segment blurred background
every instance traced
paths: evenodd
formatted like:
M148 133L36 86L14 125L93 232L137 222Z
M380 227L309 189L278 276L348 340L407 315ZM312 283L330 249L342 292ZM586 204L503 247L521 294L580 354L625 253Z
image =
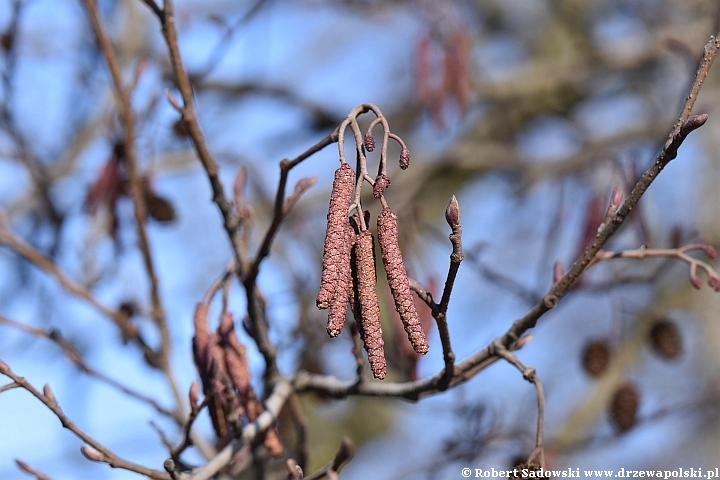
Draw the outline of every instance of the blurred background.
M392 160L387 201L400 218L401 245L409 273L439 296L452 251L442 213L453 194L460 203L465 254L448 312L451 339L459 361L480 349L525 313L551 286L556 259L569 268L603 219L613 186L627 194L663 144L679 112L705 42L720 29L720 4L711 0L393 0L189 0L176 2L180 48L195 90L200 120L228 193L241 167L247 170L246 203L252 210L248 240L255 250L269 222L282 158L293 158L331 132L357 103L376 103L411 151L411 167L401 172ZM689 265L673 259L613 260L592 267L575 291L539 321L532 342L517 354L525 364L535 366L546 388L546 458L551 468L634 469L716 468L720 443L720 327L717 315L720 297L706 285L698 291L689 283ZM159 337L150 319L149 286L122 170L115 169L123 133L105 60L97 45L83 2L72 0L6 0L0 3L0 228L33 246L107 305L133 312L132 321L154 345ZM224 271L232 254L204 172L165 92L175 84L158 22L142 1L99 1L102 15L120 59L125 85L132 85L137 149L149 216L147 228L173 344L172 368L184 393L197 375L191 356L192 313L211 283ZM499 362L459 387L414 403L401 400L353 398L336 401L308 394L300 398L308 422L309 474L331 460L345 434L357 444L356 457L342 470L341 479L458 479L462 467L508 469L534 449L536 393L514 368ZM293 169L288 188L301 178L316 175L319 183L303 196L284 225L260 276L273 341L278 344L281 373L290 376L299 368L351 380L356 370L348 333L332 340L325 335L325 314L315 308L329 191L339 152L333 144ZM67 416L119 455L159 470L168 454L158 430L177 443L182 439L175 425L148 406L82 373L53 342L4 323L0 324L0 358L38 387L49 382ZM720 82L717 66L712 69L693 112L710 114L707 124L688 139L607 248L611 249L668 248L699 242L719 245L720 120L716 119ZM96 369L172 407L174 398L159 372L148 367L136 345L125 345L115 325L5 243L0 245L0 316L22 324L61 332ZM131 479L138 475L87 462L78 451L81 444L41 403L19 388L0 394L0 478L27 478L12 461L19 457L56 479ZM429 326L430 352L419 360L409 353L384 285L381 290L390 381L432 376L444 367L437 329ZM262 392L263 361L248 336L237 328L249 351L255 388ZM229 304L239 324L246 311L243 291L234 283ZM292 427L281 418L279 429L289 456L296 453ZM212 436L208 415L202 415L198 429ZM192 448L183 458L198 465L203 459ZM390 159L399 158L399 148L391 145ZM349 135L346 147L351 159L354 145ZM374 218L380 205L368 199ZM378 152L368 156L374 170Z

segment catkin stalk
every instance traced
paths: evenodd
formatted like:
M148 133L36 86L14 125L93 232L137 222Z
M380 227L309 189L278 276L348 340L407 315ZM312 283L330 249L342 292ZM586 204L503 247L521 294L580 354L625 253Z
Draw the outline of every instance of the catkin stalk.
M425 354L428 350L428 344L425 333L422 328L416 308L414 303L398 241L398 216L387 207L382 210L377 219L378 237L384 266L387 276L388 282L394 301L396 309L401 319L409 340L415 351L420 354Z

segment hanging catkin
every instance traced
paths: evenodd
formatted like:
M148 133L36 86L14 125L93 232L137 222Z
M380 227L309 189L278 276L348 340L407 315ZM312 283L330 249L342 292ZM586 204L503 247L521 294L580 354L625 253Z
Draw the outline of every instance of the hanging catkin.
M418 354L425 354L428 350L428 343L424 332L421 326L410 288L406 271L398 241L398 217L387 207L382 210L377 219L378 239L382 254L382 258L388 281L392 294L397 312L398 312L413 348Z
M384 346L376 286L376 274L372 232L366 230L358 233L355 245L355 268L357 296L355 308L359 307L360 319L358 326L363 338L371 369L375 378L382 379L386 376L386 362L384 354Z
M352 199L355 173L347 163L343 163L335 172L327 218L328 222L325 238L320 289L316 301L317 308L326 309L331 305L337 289L342 272L349 268L351 245L347 244L350 237L347 233L347 215Z
M341 332L344 325L348 303L352 294L352 280L351 263L350 258L355 236L346 215L343 227L346 239L342 246L342 250L339 254L340 261L337 264L337 282L335 286L335 293L330 303L328 316L327 331L330 337L337 337Z

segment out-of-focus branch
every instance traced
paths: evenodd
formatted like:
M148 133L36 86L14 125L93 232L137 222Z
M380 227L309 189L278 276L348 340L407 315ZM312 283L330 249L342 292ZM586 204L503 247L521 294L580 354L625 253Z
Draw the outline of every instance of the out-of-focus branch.
M25 378L19 376L12 371L9 366L0 360L0 374L7 376L38 399L49 409L54 413L64 427L72 432L86 444L83 448L83 453L88 457L93 456L92 460L105 463L114 468L119 468L135 472L156 480L171 480L170 475L164 472L154 470L126 460L118 456L77 426L65 415L48 386L46 385L43 393L34 388ZM89 445L94 451L87 448Z
M163 407L155 400L109 377L90 366L79 351L57 330L48 330L23 324L10 319L4 316L0 315L0 324L4 324L23 331L35 336L48 339L52 341L62 349L70 361L88 375L93 377L127 395L150 405L159 413L166 416L174 419L178 422L182 422L184 415L177 411L173 412Z
M534 384L536 388L537 394L538 414L536 432L536 449L526 463L535 463L545 468L544 455L543 439L544 429L544 413L545 407L544 388L542 383L536 373L535 368L526 366L518 359L516 355L507 349L498 342L493 342L495 348L494 353L516 367L522 374L524 379Z
M129 188L134 207L134 214L138 231L139 242L146 269L150 282L152 309L152 317L160 333L161 339L159 351L160 366L167 378L179 407L183 406L183 399L169 365L171 342L164 309L160 298L158 280L152 256L150 252L150 246L146 228L146 219L147 215L142 182L138 170L135 143L135 125L129 91L123 84L121 68L115 51L102 24L96 0L85 0L94 32L101 50L106 61L111 75L118 104L118 111L125 130L125 145L124 151L129 177Z
M192 471L190 475L183 475L181 480L208 480L224 467L229 464L235 454L245 445L250 443L261 433L272 427L278 416L280 411L293 390L291 383L285 380L280 380L275 385L273 392L264 403L265 411L259 415L257 419L244 427L239 437L231 442L224 448L212 459L207 464Z
M135 341L139 343L146 355L154 356L154 351L146 344L137 328L132 324L127 316L103 304L89 291L74 281L57 266L53 260L47 257L17 237L13 233L0 225L0 244L4 244L26 259L51 275L69 292L82 298L104 315L114 320L121 330L124 337Z
M31 465L21 460L17 459L15 461L18 468L27 473L31 475L35 476L36 480L50 480L52 478L40 472Z
M342 441L339 449L334 459L324 467L312 475L305 477L305 480L319 480L326 477L332 480L337 480L339 470L343 463L347 462L354 454L354 446L351 440L346 436Z

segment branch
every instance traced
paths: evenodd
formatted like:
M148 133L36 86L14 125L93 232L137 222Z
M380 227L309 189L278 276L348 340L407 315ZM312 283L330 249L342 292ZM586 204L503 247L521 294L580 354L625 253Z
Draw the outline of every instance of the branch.
M213 477L216 473L229 464L235 454L245 445L250 443L259 435L268 429L272 427L278 416L280 411L293 390L289 381L282 380L277 382L272 393L264 403L265 411L259 415L255 421L245 426L242 431L239 437L231 442L224 448L212 459L205 465L196 469L189 476L182 476L187 480L208 480Z
M23 331L35 336L51 340L63 350L70 361L87 374L131 397L141 401L150 405L159 413L163 415L175 419L179 424L183 422L183 416L179 411L173 412L163 407L155 400L115 380L96 370L88 364L79 351L57 330L47 330L40 328L29 326L10 319L4 316L0 315L0 324L5 324Z
M123 459L115 454L77 426L64 414L55 398L48 386L46 385L43 393L39 392L24 378L17 375L11 370L9 366L0 360L0 374L4 375L10 378L22 388L29 392L44 404L47 408L51 410L60 421L63 427L71 431L87 444L83 447L83 452L87 457L91 457L86 452L94 453L85 447L91 446L100 456L91 459L106 463L114 468L120 468L138 473L153 479L160 480L171 480L170 474L148 468Z
M336 480L340 467L354 455L354 446L352 441L348 437L344 437L341 443L341 445L334 459L324 467L317 472L305 478L305 480L319 480L326 477L332 480Z

